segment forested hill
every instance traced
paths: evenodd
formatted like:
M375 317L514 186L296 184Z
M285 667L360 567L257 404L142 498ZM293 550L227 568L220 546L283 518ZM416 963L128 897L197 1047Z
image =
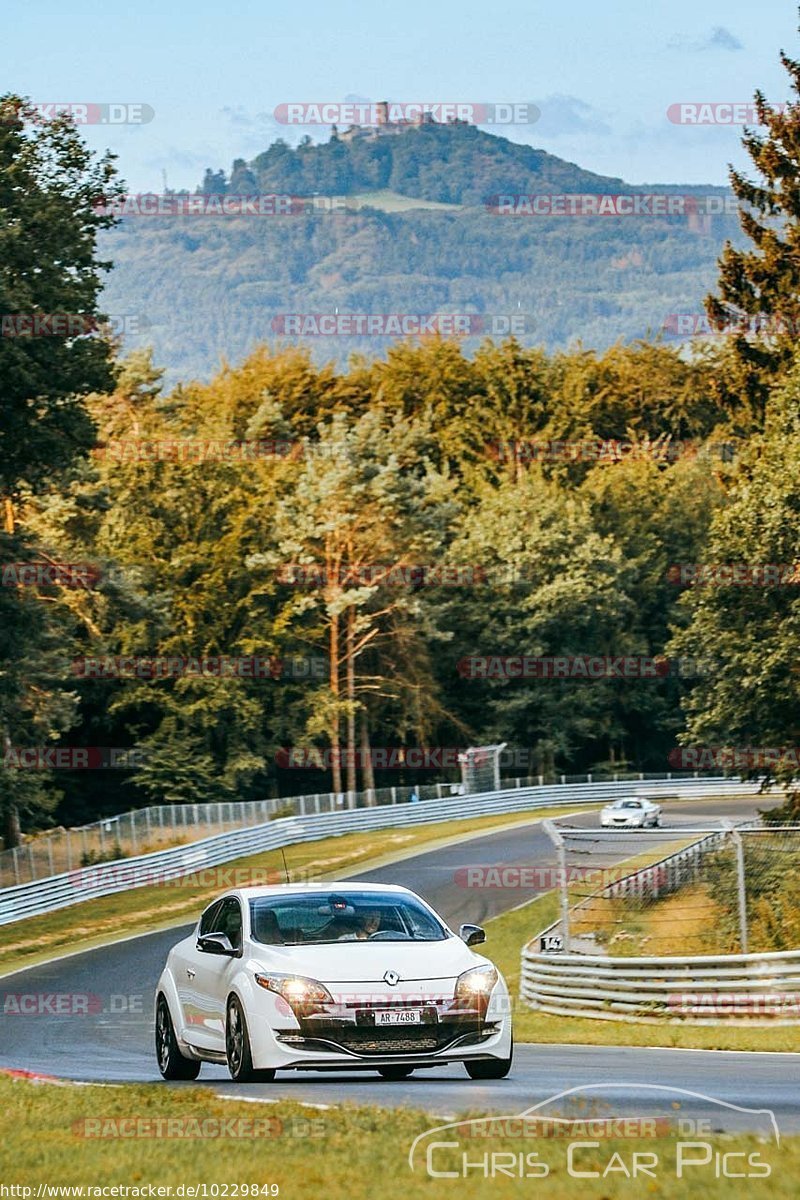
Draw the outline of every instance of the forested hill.
M379 137L358 137L349 142L336 137L324 144L305 143L293 149L280 139L249 164L237 159L227 180L221 172L208 172L200 190L207 192L227 190L233 193L264 192L316 193L348 195L369 190L388 189L414 198L472 206L483 204L490 195L502 192L517 194L534 191L573 192L617 191L625 186L621 179L598 175L530 146L518 144L465 124L430 124Z
M597 175L549 154L464 125L434 125L388 135L290 147L278 141L248 164L237 159L231 172L209 170L197 191L238 195L275 192L346 201L289 215L126 217L102 239L101 249L116 264L105 293L106 312L120 317L128 350L151 344L170 384L192 377L208 379L224 361L236 364L260 344L303 340L289 335L285 314L473 314L486 319L465 347L471 354L485 333L500 332L511 313L523 317L522 343L557 350L579 341L596 348L676 330L676 314L702 321L702 298L715 282L717 257L726 238L739 239L738 221L732 216L539 216L501 216L485 205L499 194L672 192L713 194L720 202L723 189L668 186L634 188L617 179ZM383 358L390 340L350 333L308 338L314 360L345 364L353 352Z

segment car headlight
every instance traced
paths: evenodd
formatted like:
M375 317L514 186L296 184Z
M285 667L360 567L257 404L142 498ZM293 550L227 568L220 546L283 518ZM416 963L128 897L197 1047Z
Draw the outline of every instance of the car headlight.
M462 973L456 981L455 996L456 1000L465 1002L471 1005L482 1002L486 1002L499 978L496 968L490 964L469 969Z
M333 999L327 988L321 982L308 978L274 972L268 974L256 972L255 978L258 985L281 996L292 1008L299 1007L303 1008L310 1004L333 1003Z

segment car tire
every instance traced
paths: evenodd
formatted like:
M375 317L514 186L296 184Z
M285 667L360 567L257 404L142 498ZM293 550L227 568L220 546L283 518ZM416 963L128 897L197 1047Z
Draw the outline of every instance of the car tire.
M250 1040L243 1008L237 996L231 996L228 1001L226 1023L226 1055L229 1072L233 1080L238 1083L257 1082L271 1082L275 1077L275 1069L257 1069L253 1066Z
M394 1065L383 1066L378 1068L378 1072L381 1077L389 1081L400 1081L409 1077L413 1073L414 1068L410 1066Z
M166 1080L193 1080L197 1078L201 1067L200 1061L189 1059L180 1053L167 1001L163 994L158 999L156 1011L155 1034L156 1055L161 1075Z
M512 1065L513 1053L513 1042L508 1058L502 1059L468 1061L464 1063L466 1071L470 1078L474 1080L491 1080L505 1078L509 1073Z

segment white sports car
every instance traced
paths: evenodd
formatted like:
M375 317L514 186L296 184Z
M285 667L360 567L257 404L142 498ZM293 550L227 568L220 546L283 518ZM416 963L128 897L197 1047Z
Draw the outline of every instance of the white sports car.
M643 798L624 798L617 800L601 809L600 821L601 827L611 827L644 828L648 826L657 827L661 824L661 806Z
M469 948L486 940L482 928L463 924L457 936L419 896L399 886L335 883L242 888L225 894L206 908L192 934L172 948L156 989L155 1040L160 1072L167 1079L196 1079L202 1062L226 1063L234 1081L272 1080L277 1070L375 1070L386 1079L404 1079L416 1069L461 1061L472 1079L499 1079L508 1074L513 1057L509 993L504 980L492 963Z

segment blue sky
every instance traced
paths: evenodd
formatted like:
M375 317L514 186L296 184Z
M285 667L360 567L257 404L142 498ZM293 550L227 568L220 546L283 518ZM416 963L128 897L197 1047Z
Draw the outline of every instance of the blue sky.
M788 99L786 77L777 59L780 47L800 56L796 6L786 0L671 0L547 3L538 0L378 0L311 0L292 4L263 0L174 0L144 0L115 8L96 1L6 0L0 62L3 90L22 92L38 102L145 103L155 109L155 118L144 126L86 127L87 140L98 149L110 146L119 156L121 171L132 191L161 190L163 170L171 187L195 187L206 166L229 168L233 157L251 158L278 136L327 138L327 129L287 132L271 116L277 104L293 101L342 101L349 97L403 101L534 101L543 113L537 125L512 127L507 134L604 174L618 175L633 183L725 183L727 162L744 163L739 127L674 125L665 117L669 104L698 101L745 102L759 86L774 102Z

